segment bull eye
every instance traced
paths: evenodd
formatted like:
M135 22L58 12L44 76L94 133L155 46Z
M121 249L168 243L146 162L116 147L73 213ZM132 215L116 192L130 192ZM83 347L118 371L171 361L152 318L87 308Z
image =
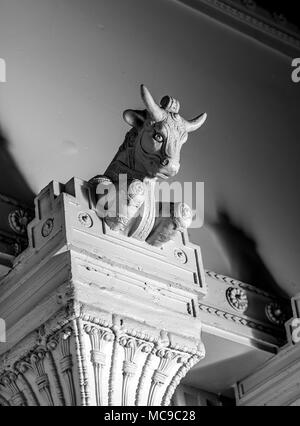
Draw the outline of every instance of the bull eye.
M165 159L161 161L161 165L163 166L167 166L169 164L169 160L167 159Z
M159 133L155 132L153 136L154 139L159 143L163 143L164 141L164 137Z

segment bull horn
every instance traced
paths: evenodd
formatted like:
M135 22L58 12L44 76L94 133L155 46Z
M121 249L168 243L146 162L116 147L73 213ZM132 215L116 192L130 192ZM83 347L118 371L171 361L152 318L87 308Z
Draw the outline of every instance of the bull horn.
M143 85L141 85L141 96L144 103L148 111L155 122L158 122L163 121L164 117L164 113L163 109L159 107L154 100L148 89Z
M188 133L193 132L200 128L205 122L207 118L207 114L205 113L202 114L194 119L189 121L190 120L185 120L186 130Z

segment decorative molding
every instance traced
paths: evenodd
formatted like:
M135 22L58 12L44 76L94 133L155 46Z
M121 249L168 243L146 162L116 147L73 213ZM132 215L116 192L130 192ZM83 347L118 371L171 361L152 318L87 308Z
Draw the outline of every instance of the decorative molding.
M122 394L122 403L121 405L125 406L130 405L129 397L129 393L132 388L132 380L137 373L138 367L138 360L140 354L143 353L147 354L151 352L152 347L149 343L132 337L123 336L119 339L119 343L124 349L123 373Z
M234 28L251 36L257 40L264 43L286 55L293 57L300 53L300 29L296 26L284 19L282 15L271 14L264 9L258 6L254 0L247 0L243 1L237 0L177 0L179 2L208 15Z
M44 343L33 346L27 354L22 356L13 363L13 365L6 366L2 359L0 369L0 397L4 398L7 394L11 396L12 405L39 406L37 405L56 406L76 405L76 393L73 372L74 367L73 356L70 345L70 341L73 335L71 321L67 327L61 329L53 334L49 337L45 334L42 339ZM40 343L39 331L35 333L36 339L36 343ZM1 395L2 391L5 395Z
M277 302L272 302L268 304L267 304L265 309L266 315L268 319L271 323L276 325L278 326L282 326L287 322L289 318L287 313L285 309Z
M91 228L93 225L93 221L91 217L88 213L83 212L78 214L78 219L79 221L83 226L87 228Z
M147 405L150 406L156 405L157 398L157 394L160 388L164 386L168 381L171 369L176 365L176 363L181 365L186 361L185 357L182 357L182 354L169 350L165 349L159 349L156 354L159 358L159 364L157 368L154 372L151 379L151 384L149 393L148 397L148 401Z
M162 405L165 406L169 406L172 398L176 389L187 374L205 355L205 350L203 345L202 351L202 355L195 355L191 356L188 360L183 363L179 369L176 374L172 379L163 397L162 401Z
M246 291L239 288L231 287L227 289L226 294L227 300L231 307L241 313L245 313L248 308L249 304Z
M104 381L105 379L103 373L104 368L109 361L107 355L107 345L112 342L113 342L115 337L111 330L93 326L89 324L85 324L84 327L85 332L90 336L91 351L90 352L91 356L90 360L93 366L94 372L95 389L96 397L96 402L97 406L102 406L106 405L104 398Z
M281 334L280 331L275 332L274 328L268 327L258 322L236 315L230 313L217 308L200 303L199 305L199 309L204 312L210 314L214 315L227 321L230 321L248 328L256 330L273 336L275 335L281 340L282 338L282 343L284 343L284 329Z
M8 219L10 227L16 234L22 235L26 235L27 230L27 226L32 219L34 219L30 215L28 211L19 208L19 209L13 211L9 213Z
M0 228L0 279L9 272L13 264L15 258L28 247L27 227L34 215L32 210L27 206L10 197L0 194L0 207L2 215L2 219Z
M210 271L206 271L207 284L210 290L205 298L200 303L200 311L213 315L217 315L223 321L218 321L219 327L228 330L228 321L232 322L238 325L240 329L239 333L250 338L253 344L259 344L263 341L267 350L268 344L271 351L272 352L286 343L286 336L285 323L292 315L292 311L290 308L290 300L274 296L253 286L223 275ZM214 324L215 320L199 315L203 323ZM254 334L250 329L254 329L260 332ZM233 330L237 331L237 327L234 325ZM237 316L233 311L237 311Z
M41 233L44 238L47 238L52 233L54 226L54 219L52 218L48 218L50 219L47 219L42 227L42 229Z
M2 388L6 391L9 398L9 405L16 406L26 406L26 400L23 393L20 389L17 383L17 376L15 373L11 371L7 371L0 376L0 384ZM0 395L2 400L6 400L4 396Z
M63 333L60 333L59 339L60 347L60 352L61 356L60 365L61 372L65 379L70 399L70 405L75 407L76 403L76 394L74 382L73 371L73 358L70 345L71 345L71 338L73 335L73 331L71 327L65 329Z
M90 406L90 392L88 376L87 365L87 360L85 356L86 350L84 341L83 337L84 331L83 325L79 318L79 314L77 312L77 317L74 318L72 322L73 323L75 344L76 357L77 365L77 369L79 377L78 382L79 380L79 386L78 386L80 394L81 405L86 406Z
M181 249L175 249L174 252L174 256L178 262L183 263L181 264L186 264L188 260L188 258L185 252Z
M225 283L226 284L231 285L235 287L238 287L249 292L251 292L263 297L273 300L275 302L277 301L277 297L259 289L259 288L255 287L252 285L248 284L227 276L208 270L205 271L207 277L212 278Z

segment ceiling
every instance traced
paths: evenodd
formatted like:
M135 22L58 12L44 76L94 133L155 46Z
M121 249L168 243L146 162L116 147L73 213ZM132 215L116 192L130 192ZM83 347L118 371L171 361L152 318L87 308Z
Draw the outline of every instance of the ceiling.
M229 397L233 397L233 386L239 381L247 377L253 373L273 356L272 354L231 341L202 332L202 339L205 346L206 355L204 359L199 362L188 374L185 378L182 383L192 387L199 388L211 393L224 395Z
M31 204L35 195L52 180L67 182L73 175L86 179L103 172L120 145L128 128L122 120L123 109L143 107L139 94L139 83L146 83L158 101L165 93L178 97L182 105L182 114L188 119L206 110L209 118L202 130L192 135L182 151L182 167L177 179L181 182L205 182L205 227L190 230L190 239L201 246L205 267L275 292L280 291L292 295L300 291L300 231L298 222L300 215L299 184L300 127L299 114L300 86L291 82L291 59L173 0L116 0L112 1L100 0L1 0L0 27L0 56L7 62L7 83L0 84L0 122L2 135L0 139L0 192Z
M280 0L255 0L257 4L268 11L273 14L275 13L278 15L283 14L287 19L287 20L295 24L300 28L300 24L299 5L297 1L293 0L284 0L286 1Z

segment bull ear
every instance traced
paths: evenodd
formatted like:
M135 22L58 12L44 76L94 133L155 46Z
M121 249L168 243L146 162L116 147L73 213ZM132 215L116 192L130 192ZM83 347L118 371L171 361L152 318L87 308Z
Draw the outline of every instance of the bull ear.
M133 127L138 128L142 127L147 117L147 111L129 110L127 110L123 112L123 117L126 123Z

